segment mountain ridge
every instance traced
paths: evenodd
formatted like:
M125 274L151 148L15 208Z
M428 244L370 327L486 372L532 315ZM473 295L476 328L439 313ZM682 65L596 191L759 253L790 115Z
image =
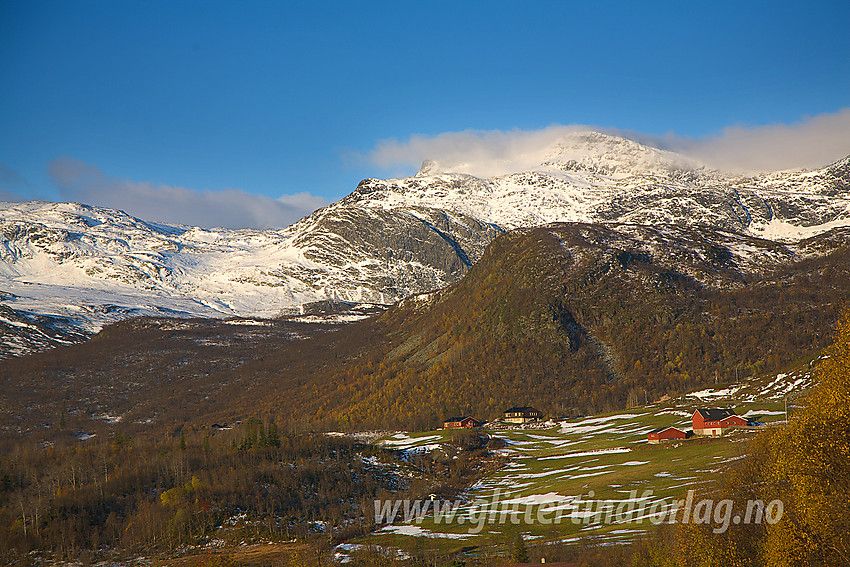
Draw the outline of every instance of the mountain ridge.
M530 170L485 179L462 173L440 173L434 161L413 177L385 180L365 179L349 195L281 230L227 230L171 225L140 220L123 212L80 204L36 202L0 205L0 333L0 356L16 355L89 336L105 324L131 316L274 317L300 305L328 301L390 305L403 298L441 288L459 280L481 256L488 243L507 230L559 222L614 224L704 226L792 243L850 223L850 157L818 170L774 173L748 177L728 176L678 155L621 138L595 133L578 133L554 145Z
M833 325L850 296L847 256L850 231L842 228L791 247L758 238L697 228L563 223L513 231L496 239L468 276L450 287L399 302L376 320L390 341L324 379L325 399L303 401L321 419L332 419L330 427L432 427L445 415L471 415L490 420L512 405L533 405L557 416L623 409L631 397L652 399L710 383L716 371L725 376L737 366L743 376L780 371L785 365L816 353L829 342ZM751 261L752 254L764 255L768 262Z

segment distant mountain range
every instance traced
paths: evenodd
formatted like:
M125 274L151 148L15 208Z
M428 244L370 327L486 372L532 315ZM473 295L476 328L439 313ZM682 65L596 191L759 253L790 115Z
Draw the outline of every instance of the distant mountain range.
M444 171L439 164L428 160L416 176L403 179L362 181L350 195L281 230L228 230L169 225L141 220L119 211L80 204L35 202L0 206L0 358L83 340L110 322L140 315L192 317L272 317L296 314L321 301L390 305L406 297L439 289L459 280L481 258L487 245L505 231L557 222L639 226L632 230L642 234L651 227L705 227L731 242L735 261L755 271L762 262L797 261L800 240L850 225L850 157L816 171L794 171L742 177L711 170L686 157L642 145L626 139L590 132L567 135L540 155L538 168L486 179ZM751 237L772 241L748 252ZM681 253L701 254L696 248Z

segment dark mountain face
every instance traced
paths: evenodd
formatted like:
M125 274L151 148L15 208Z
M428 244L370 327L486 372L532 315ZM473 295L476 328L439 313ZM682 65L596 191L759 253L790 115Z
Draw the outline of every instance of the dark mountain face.
M515 231L495 240L465 279L445 290L399 303L378 320L389 340L385 351L365 354L357 365L331 374L329 388L337 388L339 398L346 400L335 415L342 423L403 425L436 423L442 414L469 414L491 419L511 405L534 405L554 414L588 413L625 407L629 398L652 399L714 381L715 372L727 380L737 367L741 377L781 369L785 365L812 354L827 344L841 305L850 300L847 231L838 231L791 246L725 232L689 228L570 224Z
M332 297L345 300L390 304L410 295L441 288L460 279L480 257L489 242L504 231L499 227L462 214L423 207L396 209L341 207L332 210L319 212L309 218L310 228L299 232L291 246L304 251L304 256L321 268L307 270L300 266L281 267L281 273L293 276Z

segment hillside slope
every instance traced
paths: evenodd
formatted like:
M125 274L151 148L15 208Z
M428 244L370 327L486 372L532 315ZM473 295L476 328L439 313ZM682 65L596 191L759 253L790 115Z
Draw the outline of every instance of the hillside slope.
M0 204L0 359L87 338L108 323L136 316L220 317L273 317L299 306L329 300L389 305L411 295L439 289L459 280L480 257L488 243L504 231L556 222L619 223L697 227L738 232L790 243L850 224L850 158L815 171L780 172L746 178L711 170L688 158L615 137L592 132L570 133L538 155L529 157L529 170L483 179L427 162L417 176L401 179L364 179L350 195L281 230L229 230L167 225L142 220L120 211L69 203Z
M309 403L320 418L333 419L341 426L432 426L446 415L471 414L490 420L512 405L534 405L551 415L575 415L616 409L713 382L716 372L723 379L778 371L792 361L815 354L826 345L841 305L850 301L850 232L840 230L790 246L727 232L675 227L611 226L564 224L511 232L493 242L482 259L463 280L446 290L405 300L377 320L389 340L383 351L364 354L355 362L329 374L328 391Z
M588 225L577 222L513 231L494 240L463 279L441 291L411 297L379 315L346 325L278 321L233 323L144 318L107 326L94 340L0 363L0 428L10 434L52 435L63 410L77 432L107 431L117 423L131 430L179 429L186 420L201 428L254 415L273 415L284 428L433 428L448 414L472 413L483 419L497 418L507 406L531 404L551 415L568 416L617 409L714 382L715 373L723 380L782 371L790 364L817 355L828 342L841 305L850 302L850 231L839 229L789 246L744 235L698 228Z

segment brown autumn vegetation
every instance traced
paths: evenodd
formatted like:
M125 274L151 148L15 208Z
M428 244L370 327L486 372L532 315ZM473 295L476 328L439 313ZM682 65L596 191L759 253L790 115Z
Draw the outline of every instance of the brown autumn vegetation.
M280 434L275 423L251 419L230 430L216 430L156 439L113 434L112 439L62 447L21 447L0 457L0 562L26 564L29 551L36 550L57 559L94 559L169 552L188 544L207 544L212 536L234 538L229 544L272 541L309 543L325 556L333 545L375 529L374 499L421 498L434 491L451 498L487 468L486 440L471 447L466 433L458 439L463 448L450 457L438 453L410 455L341 437L318 434Z
M406 301L371 319L344 326L307 324L282 320L263 327L226 325L216 321L132 320L109 326L90 342L0 362L0 425L11 438L23 434L47 440L81 430L106 435L118 426L97 418L104 415L121 416L123 433L154 430L172 434L186 423L199 428L249 415L271 416L287 431L378 428L431 429L448 415L468 414L491 420L512 405L534 405L549 415L566 416L617 409L712 383L716 374L725 380L782 370L786 365L815 355L827 345L841 306L850 302L850 254L844 233L819 236L810 245L823 249L822 255L778 264L757 274L739 271L713 232L680 228L682 241L659 243L668 250L692 249L678 261L637 251L638 239L625 238L616 228L570 224L514 232L498 237L464 279L424 302ZM707 286L692 274L696 272L719 283Z
M700 490L693 500L711 499L715 505L727 499L735 513L745 514L749 503L782 502L782 514L777 521L754 521L728 522L725 530L715 516L699 523L693 517L689 523L661 524L656 532L628 546L601 546L589 541L571 545L559 544L527 547L522 556L537 564L544 556L548 562L566 561L585 567L712 567L719 565L738 567L834 567L850 564L850 309L840 319L833 342L816 368L817 385L805 402L805 407L795 414L787 426L766 430L747 443L747 457L725 467L710 486ZM502 558L456 559L454 564L448 557L433 565L508 566L518 547L496 540L492 545L501 549ZM358 565L394 565L393 559L373 554L360 558Z
M111 325L89 342L0 363L0 519L5 529L0 548L10 556L33 547L63 554L104 545L127 550L160 550L205 536L212 525L236 510L249 510L257 534L308 537L313 518L332 522L341 537L356 519L344 510L395 486L353 456L376 450L308 433L320 429L433 428L444 416L469 413L488 420L511 405L533 405L549 414L568 415L614 409L712 382L715 372L726 378L778 371L791 362L814 355L826 346L842 305L850 300L850 252L839 234L812 243L826 248L824 255L777 266L758 275L741 276L707 235L689 234L693 240L706 239L703 265L724 285L704 286L683 266L636 252L626 244L601 245L616 229L581 225L562 225L517 232L498 238L464 280L421 303L406 301L371 319L343 327L279 321L264 327L228 325L216 321L134 320ZM844 474L828 455L846 456L846 430L828 417L847 399L839 397L790 427L788 435L754 446L754 457L730 479L738 488L763 483L763 498L779 493L793 504L788 513L796 522L786 532L729 530L721 539L710 532L662 535L666 563L637 549L634 561L665 566L671 557L730 558L728 543L743 554L785 549L788 554L769 556L777 564L834 565L846 551L845 530L829 496L846 489L846 478L822 479L825 464ZM465 463L425 459L411 463L427 479L419 489L448 491L475 476ZM212 423L230 424L250 416L279 424L278 446L251 432L248 421L228 436ZM585 553L588 564L605 565L607 554L594 549ZM823 434L829 443L812 447L800 440ZM835 547L828 561L817 554L826 545ZM86 432L97 436L82 444L75 435ZM808 554L788 559L797 548Z
M601 241L611 229L568 224L512 233L494 240L482 259L462 281L441 293L426 307L409 301L393 307L375 323L385 341L348 364L328 368L314 397L304 402L319 424L332 427L433 427L445 415L472 415L484 419L498 418L506 407L531 404L550 415L564 416L609 411L711 383L716 373L726 380L781 370L791 362L818 352L826 345L842 304L850 302L850 250L839 246L829 255L782 266L748 280L726 267L721 253L714 267L726 285L712 288L679 271L690 267L667 264L626 250L602 246L581 236L581 231L595 232L594 238ZM574 261L576 247L584 257Z
M763 567L827 567L850 564L850 310L841 319L833 344L817 367L817 386L806 401L806 407L791 420L788 426L766 431L749 443L748 456L720 476L712 488L698 497L712 498L716 502L727 499L734 503L734 511L746 510L748 502L782 501L783 513L778 522L731 523L726 531L719 530L716 523L692 523L666 527L655 537L636 545L631 561L632 567L707 567L720 564L734 566Z

